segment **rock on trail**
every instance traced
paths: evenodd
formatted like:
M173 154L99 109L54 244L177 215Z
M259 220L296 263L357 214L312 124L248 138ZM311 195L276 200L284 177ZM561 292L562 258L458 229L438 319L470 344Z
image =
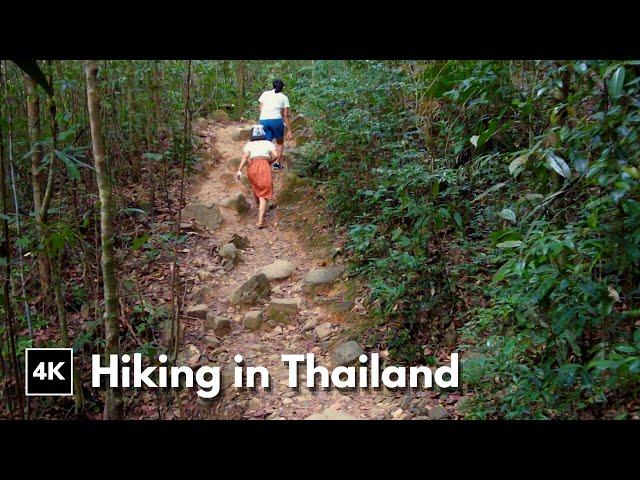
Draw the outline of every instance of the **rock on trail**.
M271 291L270 285L267 277L263 274L258 274L251 277L239 287L236 290L230 299L230 305L255 305L259 300L263 300L267 298Z
M257 273L263 273L269 281L275 280L279 280L284 279L288 277L295 271L296 267L293 263L286 260L276 260L276 261L266 266L261 268Z
M197 202L188 205L183 209L182 216L186 218L190 218L195 219L196 222L212 230L216 230L221 226L223 219L222 215L217 205L213 202L203 203Z

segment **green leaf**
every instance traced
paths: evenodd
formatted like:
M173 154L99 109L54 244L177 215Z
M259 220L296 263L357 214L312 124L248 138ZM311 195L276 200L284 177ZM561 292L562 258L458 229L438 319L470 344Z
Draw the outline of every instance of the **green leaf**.
M624 84L625 74L625 68L621 66L615 70L611 77L609 81L609 94L611 98L615 98L619 97L622 93L623 88Z
M554 154L550 153L547 156L547 165L557 173L565 178L569 178L571 175L571 170L567 163L560 157Z
M489 188L479 195L473 199L471 203L473 203L483 198L489 194L507 185L507 182L501 182Z
M616 351L618 351L622 353L635 353L639 350L632 346L628 345L619 345L615 347Z
M516 240L512 240L510 241L506 241L498 244L497 247L500 248L516 248L521 246L522 245L522 241Z
M463 227L462 218L459 212L455 212L453 216L454 220L458 226L458 227L462 229Z
M67 168L67 172L69 176L72 180L80 180L80 173L78 168L73 159L64 153L60 151L56 150L55 153L58 158L65 164Z
M131 244L131 249L135 251L139 250L148 240L151 236L149 234L145 234L135 239Z
M120 210L120 212L125 213L135 213L145 215L148 213L143 210L138 208L129 207L125 207Z
M442 207L440 207L439 210L440 215L445 218L448 219L452 218L451 217L449 210Z
M525 194L524 198L529 201L533 202L533 201L542 199L545 197L541 194L535 193L531 193L529 194Z
M513 223L517 222L516 221L516 216L514 212L512 210L508 209L503 209L499 214L501 217Z
M509 172L516 178L519 174L524 168L530 154L525 154L519 156L512 161L509 165Z
M165 157L161 154L151 152L147 152L143 154L143 157L151 160L158 161L162 160Z

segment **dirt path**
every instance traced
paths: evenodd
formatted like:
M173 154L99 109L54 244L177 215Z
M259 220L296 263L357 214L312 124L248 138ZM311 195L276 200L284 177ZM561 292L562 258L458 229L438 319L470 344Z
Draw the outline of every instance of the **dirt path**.
M214 203L218 205L238 193L243 193L252 205L248 214L240 215L232 208L220 208L225 221L214 231L196 226L185 246L186 260L182 260L186 283L185 306L206 303L210 317L223 315L231 321L231 332L216 338L207 319L190 317L184 321L184 347L181 353L183 361L192 364L203 363L234 366L233 356L239 353L243 355L247 366L266 366L271 376L271 390L239 391L227 385L220 399L212 403L197 401L201 416L205 418L242 418L303 419L313 414L333 418L380 419L428 418L428 406L433 406L433 392L416 392L364 391L348 392L316 390L311 392L304 384L297 392L287 386L288 373L286 365L281 361L281 354L300 354L311 352L316 353L316 363L331 369L330 348L342 340L343 326L330 309L323 305L316 305L317 299L303 293L302 276L322 263L307 249L301 232L292 231L282 224L278 207L269 210L266 219L270 228L260 230L255 227L256 211L248 185L233 180L233 159L240 156L245 142L232 139L242 124L225 125L207 121L195 124L195 132L204 142L201 152L218 157L190 189L188 203ZM259 330L252 331L244 327L243 320L248 307L241 308L230 305L229 300L235 290L260 269L276 260L289 260L297 268L288 278L271 282L270 300L281 298L298 300L300 306L297 323L272 325L264 322ZM246 237L251 245L243 251L244 260L227 273L220 265L215 249L228 242L233 234ZM285 174L278 171L275 176L276 199ZM312 327L314 323L325 331ZM332 332L325 336L328 327Z

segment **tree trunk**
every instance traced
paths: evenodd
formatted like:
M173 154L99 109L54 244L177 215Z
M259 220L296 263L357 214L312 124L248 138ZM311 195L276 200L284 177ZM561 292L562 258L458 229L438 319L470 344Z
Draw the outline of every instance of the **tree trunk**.
M20 213L16 183L14 168L13 149L13 117L9 100L7 84L9 80L7 72L7 60L3 61L3 89L5 97L5 101L7 106L8 134L8 153L9 167L15 212L16 216L16 226L18 238L21 236L21 230ZM24 274L24 260L22 247L18 243L17 247L19 260L21 288L20 293L13 295L26 297L26 284ZM29 338L33 341L33 330L30 309L26 298L23 302L25 317L27 321L29 332Z
M42 147L39 143L41 134L40 119L40 105L36 82L30 76L25 74L24 76L27 98L28 135L31 146L31 170L33 198L36 222L36 228L39 239L44 242L45 238L45 231L43 219L46 214L43 211L43 197L44 175L41 169L42 157ZM40 284L40 295L46 299L50 284L50 272L48 259L45 251L39 251L37 257L37 261Z
M92 146L100 203L101 242L102 252L101 258L105 304L104 321L106 347L105 352L106 358L110 355L119 353L119 333L117 289L114 262L114 244L113 225L111 207L111 187L107 172L106 155L100 115L100 100L97 84L97 63L88 59L85 63L85 69L87 92L87 99L92 141ZM105 417L109 419L121 419L123 415L123 404L121 393L118 388L107 387L107 392L105 410Z
M63 348L71 348L71 342L69 337L65 306L62 291L62 277L61 268L62 260L60 251L57 258L50 258L51 262L51 276L56 306L61 334L61 344ZM49 80L52 89L52 93L49 99L49 117L51 136L52 140L51 147L51 158L52 166L56 156L56 152L58 148L58 135L59 127L57 117L57 106L53 78L51 60L48 63L50 73ZM84 402L82 388L82 381L77 368L74 364L74 391L75 413L79 417L82 413ZM54 169L50 167L49 184L46 191L52 191ZM62 74L61 70L58 70L58 75Z
M184 200L185 162L187 155L191 155L192 146L191 139L191 108L190 104L191 94L191 60L187 61L187 69L184 87L185 111L184 128L183 132L184 138L184 147L181 155L180 194L178 202L178 213L175 226L175 238L178 239L180 231L181 216ZM180 325L180 314L181 310L180 297L180 280L179 265L177 261L177 248L175 243L173 243L172 288L172 329L171 348L173 348L173 363L177 358L179 347L181 326Z

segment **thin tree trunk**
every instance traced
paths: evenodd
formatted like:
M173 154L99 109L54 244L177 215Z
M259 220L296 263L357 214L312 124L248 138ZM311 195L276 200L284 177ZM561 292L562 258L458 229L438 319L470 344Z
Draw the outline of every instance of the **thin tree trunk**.
M100 202L101 238L102 254L101 259L103 275L103 283L105 303L104 321L106 346L105 351L106 356L119 353L119 337L118 304L114 259L114 244L113 225L111 207L111 187L107 172L106 155L100 115L100 100L97 83L97 63L93 60L86 60L85 65L88 109L91 129L92 145ZM123 403L121 393L117 388L107 387L107 395L105 409L105 417L109 419L121 419L123 415Z
M191 59L187 64L187 73L185 83L185 106L184 139L183 143L184 147L181 157L181 172L180 195L178 202L178 214L175 226L175 236L177 241L180 230L181 216L184 200L185 157L191 153L191 122L190 99L191 69ZM172 284L172 333L173 361L175 362L179 350L180 330L180 278L176 244L174 242L173 247Z
M62 290L61 265L62 260L61 258L62 252L60 252L57 258L52 259L51 268L51 275L57 313L60 327L62 347L67 348L71 347L66 316L66 312ZM58 147L58 135L59 127L57 119L57 108L52 71L52 65L50 60L48 64L50 75L48 79L52 89L52 93L49 99L49 117L51 136L51 161L53 165ZM74 391L75 413L78 416L82 414L83 404L82 382L78 370L74 364ZM50 182L52 185L53 180L52 169L50 169ZM47 190L52 190L52 187L48 187ZM58 69L58 74L63 73Z
M6 332L8 340L8 353L10 368L14 376L14 382L20 418L24 418L24 406L19 364L18 363L16 349L16 336L13 312L13 307L11 303L11 260L12 252L8 218L8 210L7 206L8 200L6 180L6 167L2 124L0 122L0 193L1 211L3 215L2 222L3 239L0 243L0 256L5 257L4 275L2 287L3 291L3 307L6 323ZM8 371L4 371L6 376Z
M62 346L67 349L70 344L66 319L66 313L63 300L61 286L62 281L60 271L60 262L50 258L51 264L51 276L60 329ZM57 108L54 93L49 98L49 120L51 136L51 162L53 163L56 156L58 136ZM53 184L53 169L50 169L48 184ZM52 76L49 76L49 82L53 90L53 81ZM51 196L52 187L47 187L48 196ZM51 70L51 62L48 63L49 70Z
M45 231L43 219L43 192L44 176L41 169L42 159L42 147L39 143L41 135L40 120L40 103L36 83L30 76L25 74L24 76L27 98L28 135L31 145L31 169L33 198L36 221L36 229L39 239L45 243ZM37 257L37 261L40 284L40 294L42 298L46 298L50 285L50 275L49 262L45 251L39 251Z
M8 156L14 207L16 218L16 222L17 236L21 235L20 213L13 162L13 116L10 106L7 113L8 125ZM24 275L24 263L22 247L19 243L17 246L19 259L20 272L21 292L18 296L26 297L26 285ZM33 330L29 305L26 299L23 302L25 317L27 321L30 339L33 340ZM4 60L3 65L4 80L3 83L5 98L8 106L8 89L7 84L8 80L7 69L7 60Z

